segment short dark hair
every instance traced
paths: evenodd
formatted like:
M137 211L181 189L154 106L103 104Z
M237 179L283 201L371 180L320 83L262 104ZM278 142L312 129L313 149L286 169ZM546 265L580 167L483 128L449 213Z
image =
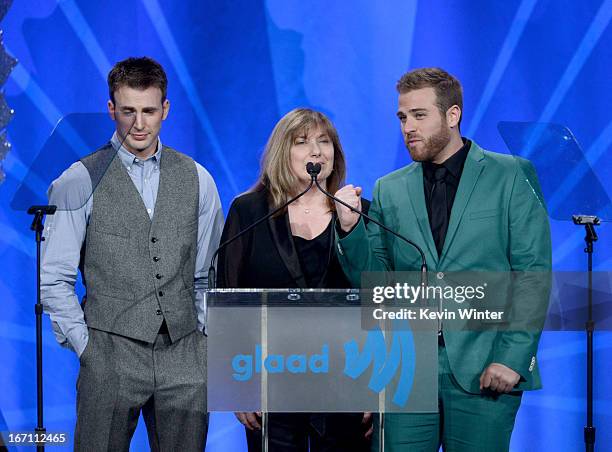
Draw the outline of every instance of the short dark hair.
M131 57L115 64L108 75L108 80L109 95L112 102L115 103L114 93L122 86L127 86L131 88L144 90L150 87L156 87L161 90L162 98L162 103L166 100L167 92L167 76L162 66L156 61L149 57Z
M399 93L402 94L415 90L429 87L434 89L436 96L436 104L442 116L444 117L449 108L456 104L463 112L463 96L461 83L452 75L440 68L433 67L417 69L404 74L397 83L396 88ZM461 121L460 117L459 126Z

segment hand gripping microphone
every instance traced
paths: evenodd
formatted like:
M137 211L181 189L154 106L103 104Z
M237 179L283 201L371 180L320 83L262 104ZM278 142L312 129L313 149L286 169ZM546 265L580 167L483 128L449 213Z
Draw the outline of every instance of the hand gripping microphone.
M421 248L414 242L389 228L378 221L365 214L359 210L354 208L326 191L319 183L317 177L321 170L321 166L320 163L316 163L308 162L306 166L306 170L311 177L313 182L321 192L331 199L346 207L357 214L382 228L382 229L399 238L413 247L418 251L421 257L421 279L422 283L427 284L427 266L425 254Z

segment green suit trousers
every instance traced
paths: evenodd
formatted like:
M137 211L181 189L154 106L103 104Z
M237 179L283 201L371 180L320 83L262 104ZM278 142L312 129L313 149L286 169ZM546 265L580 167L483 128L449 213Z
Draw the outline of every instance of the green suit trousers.
M437 452L442 445L444 452L499 452L508 451L512 432L522 396L522 391L500 394L489 391L476 394L466 392L457 382L451 372L445 347L441 346L438 350L439 371L438 376L438 387L439 413L414 414L394 413L384 414L384 452ZM379 420L375 419L373 443L373 451L379 451Z

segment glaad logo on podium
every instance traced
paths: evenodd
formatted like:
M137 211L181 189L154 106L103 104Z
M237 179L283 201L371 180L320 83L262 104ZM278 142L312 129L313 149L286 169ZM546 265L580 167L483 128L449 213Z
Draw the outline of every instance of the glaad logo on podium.
M415 350L413 338L411 331L397 331L392 334L391 347L388 351L383 333L379 330L373 330L368 332L363 349L360 351L358 342L353 339L343 344L344 356L343 375L355 380L365 373L368 368L373 367L367 388L376 393L381 393L395 378L397 381L394 394L392 399L393 403L401 407L406 405L413 385L415 369ZM292 354L287 356L280 354L269 354L264 358L261 345L256 345L254 355L244 354L237 354L232 358L233 379L237 381L249 381L255 373L260 374L264 368L268 374L279 374L283 373L296 374L330 374L329 358L329 344L323 344L320 353L316 353L309 356L305 354Z
M358 343L354 340L344 343L345 357L344 374L355 380L364 373L372 363L372 371L368 386L370 390L379 393L394 379L399 370L399 375L392 400L394 404L404 407L408 401L413 384L415 369L415 360L416 356L413 337L411 330L395 331L392 334L391 350L387 351L384 335L381 330L370 330L368 334L363 351L359 352Z
M287 372L294 374L305 374L309 369L312 374L329 373L329 346L325 343L322 347L321 354L313 354L310 358L305 354L292 354L285 358L285 356L280 354L268 354L264 360L261 345L256 345L255 350L255 355L238 354L234 356L232 360L233 376L234 380L241 381L247 381L252 378L253 372L257 373L261 373L263 367L270 374L277 374Z

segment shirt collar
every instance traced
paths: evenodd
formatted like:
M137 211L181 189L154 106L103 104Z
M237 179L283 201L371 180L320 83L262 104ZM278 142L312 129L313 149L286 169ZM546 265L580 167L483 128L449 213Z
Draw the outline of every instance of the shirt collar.
M161 157L162 150L162 146L160 138L158 136L158 140L156 152L151 156L145 159L141 159L130 152L122 145L116 132L114 132L111 139L111 143L113 147L117 152L120 158L122 163L126 168L131 167L135 163L151 160L158 163Z
M432 162L423 162L423 171L426 178L433 180L435 170L441 167L445 167L448 171L455 179L459 180L468 154L471 147L471 141L466 138L462 138L463 142L463 146L454 154L441 164L437 164Z

